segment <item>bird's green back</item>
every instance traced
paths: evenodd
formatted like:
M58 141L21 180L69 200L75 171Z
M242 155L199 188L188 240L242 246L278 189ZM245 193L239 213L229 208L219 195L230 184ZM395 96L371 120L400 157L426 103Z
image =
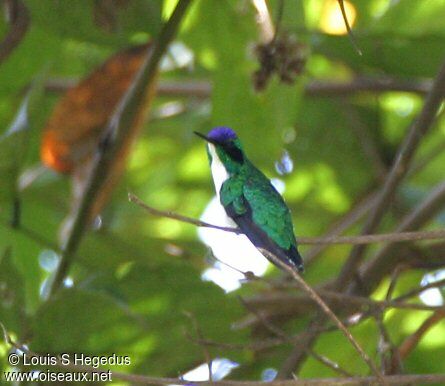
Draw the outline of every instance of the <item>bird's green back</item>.
M223 184L220 192L221 202L224 207L232 204L237 214L241 215L247 212L250 206L253 222L257 225L281 248L288 249L292 246L296 246L296 243L290 211L281 196L272 185L268 178L249 161L246 159L242 167Z

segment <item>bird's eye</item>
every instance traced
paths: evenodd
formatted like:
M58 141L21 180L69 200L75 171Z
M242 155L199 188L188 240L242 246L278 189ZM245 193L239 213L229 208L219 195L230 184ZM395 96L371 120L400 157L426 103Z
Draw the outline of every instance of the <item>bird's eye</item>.
M243 163L244 159L242 151L232 143L230 143L224 147L231 159L239 163Z

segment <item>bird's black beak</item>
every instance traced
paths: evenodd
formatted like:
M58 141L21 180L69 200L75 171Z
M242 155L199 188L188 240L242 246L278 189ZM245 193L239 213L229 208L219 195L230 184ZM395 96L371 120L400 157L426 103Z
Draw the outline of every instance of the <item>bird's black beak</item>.
M215 145L216 145L216 142L213 140L209 138L205 135L201 133L194 131L194 135L195 134L206 141Z

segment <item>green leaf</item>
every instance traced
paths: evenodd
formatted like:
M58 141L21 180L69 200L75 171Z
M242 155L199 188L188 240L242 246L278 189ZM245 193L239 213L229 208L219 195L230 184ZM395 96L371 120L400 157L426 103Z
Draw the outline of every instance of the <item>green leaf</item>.
M146 347L140 344L130 344L128 350L138 352L138 371L154 374L168 373L193 367L196 362L202 360L202 351L199 346L192 344L187 336L196 336L193 326L188 318L184 315L184 311L192 313L198 321L203 333L207 339L222 341L229 333L233 339L241 339L244 333L230 331L231 323L240 317L239 303L236 298L226 296L223 291L211 283L203 282L198 271L185 261L171 260L166 259L156 264L137 262L124 265L113 272L105 270L95 277L86 278L89 290L108 294L146 328L141 333L140 339L150 342ZM85 333L94 333L90 326L85 325ZM176 353L173 358L171 351L173 346ZM96 314L95 318L102 320L102 316ZM115 324L120 322L112 319L111 322ZM81 341L78 349L83 347ZM93 312L90 305L89 312ZM105 331L109 328L104 325Z
M22 306L26 308L26 313L31 314L35 311L39 303L39 292L41 281L42 272L39 267L38 257L42 247L39 243L29 238L26 233L16 228L12 228L2 220L0 227L0 249L11 247L14 254L14 263L17 269L20 273L23 279L22 283L23 289L26 295Z
M358 56L354 50L347 36L336 36L322 35L314 36L314 52L323 54L332 59L339 60L350 66L354 70L359 73L371 72L376 74L381 73L398 77L434 77L443 61L443 54L445 47L443 36L428 34L417 36L401 36L396 34L380 33L370 33L362 34L356 33L357 42L363 52L363 56Z
M14 97L32 82L35 77L39 73L54 60L58 58L63 47L62 40L57 36L36 26L31 23L31 27L19 45L14 49L9 57L1 64L0 79L0 96L3 98L9 98Z
M391 3L388 9L384 14L372 28L375 31L390 33L395 33L407 36L420 36L429 34L444 35L443 20L443 16L445 12L445 3L441 0L430 0L426 1L410 0L405 0Z
M17 194L18 184L18 177L25 160L29 131L28 109L29 105L29 94L24 99L18 111L14 120L6 132L0 136L0 178L3 182L0 191L0 201L9 200L14 199Z
M212 126L229 126L237 131L244 144L248 154L254 159L266 156L270 163L272 157L278 158L282 145L281 139L284 132L294 125L299 109L299 103L303 86L301 78L293 85L279 83L276 78L270 83L265 91L258 93L254 91L252 79L254 71L258 69L259 65L253 53L253 46L258 40L253 7L249 7L244 14L235 11L234 5L229 2L220 2L214 3L201 1L195 15L200 24L195 25L187 35L187 39L198 48L197 56L204 66L211 66L213 70L212 75L213 84L212 101Z
M28 146L30 142L30 133L31 123L36 115L36 111L42 95L43 83L43 76L41 76L33 82L30 89L24 97L13 121L8 129L0 137L0 178L3 182L0 191L0 202L5 201L13 203L13 211L11 223L16 227L20 222L20 209L19 176L22 170L28 155Z
M24 278L21 273L17 268L12 256L12 248L6 247L0 256L0 321L8 330L17 334L20 336L27 330L27 318L25 304L25 293Z
M80 352L93 355L122 350L122 345L128 344L136 337L139 330L137 319L128 312L124 305L120 304L107 294L77 289L64 289L54 298L42 306L35 316L33 325L35 333L31 349L42 352Z
M129 2L111 2L88 0L72 0L68 2L63 2L56 0L49 0L43 8L40 2L35 0L28 1L33 22L58 36L65 38L76 39L102 44L121 45L127 45L136 33L148 33L153 36L159 31L161 23L161 0L133 0Z

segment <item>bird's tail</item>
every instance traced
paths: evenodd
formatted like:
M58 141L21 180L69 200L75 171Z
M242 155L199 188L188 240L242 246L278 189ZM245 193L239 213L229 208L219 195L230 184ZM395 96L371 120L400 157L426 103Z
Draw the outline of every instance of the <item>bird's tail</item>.
M304 272L304 268L303 259L295 246L291 246L291 247L288 251L287 255L290 262L299 272Z

